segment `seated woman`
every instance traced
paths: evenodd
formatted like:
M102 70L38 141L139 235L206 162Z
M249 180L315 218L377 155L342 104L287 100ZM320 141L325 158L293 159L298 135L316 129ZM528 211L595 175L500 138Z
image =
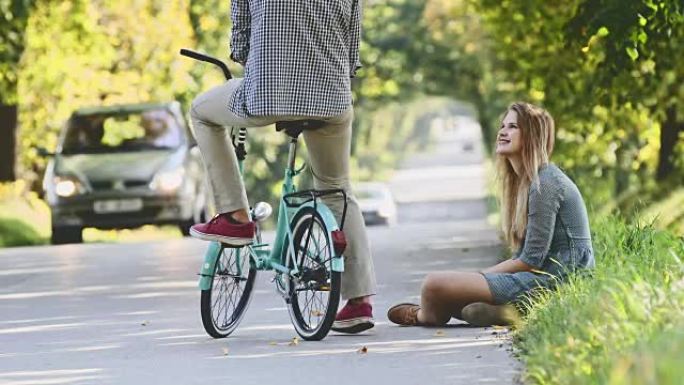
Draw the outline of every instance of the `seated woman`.
M445 272L428 274L423 284L420 305L404 303L396 305L387 311L389 320L399 325L444 325L453 317L480 326L511 324L510 305L522 301L529 292L539 288L550 288L574 271L595 267L586 208L578 188L559 168L548 161L554 147L554 121L547 111L531 104L519 102L511 105L503 118L496 142L496 158L502 192L501 211L502 230L511 249L516 251L512 258L479 272Z

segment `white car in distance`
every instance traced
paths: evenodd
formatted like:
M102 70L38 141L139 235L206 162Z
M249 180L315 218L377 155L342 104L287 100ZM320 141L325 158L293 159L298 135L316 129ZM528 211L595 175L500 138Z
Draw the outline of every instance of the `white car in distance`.
M391 193L387 185L379 182L361 182L353 185L354 194L360 206L364 220L367 225L373 225L377 224L388 225L394 225L397 221L397 208Z

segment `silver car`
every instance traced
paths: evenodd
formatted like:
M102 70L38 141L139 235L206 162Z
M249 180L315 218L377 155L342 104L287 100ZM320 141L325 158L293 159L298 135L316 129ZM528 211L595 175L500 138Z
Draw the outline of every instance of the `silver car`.
M397 220L397 208L391 193L387 185L383 183L375 182L354 183L354 194L359 203L365 223L369 225L377 224L392 225L396 224Z
M74 112L61 133L56 152L50 155L42 149L41 153L52 157L47 167L43 183L46 199L52 211L52 244L82 242L82 228L89 227L108 229L130 228L148 224L173 224L178 226L183 234L187 234L191 225L206 218L206 196L202 163L178 102L159 104L140 104L82 109Z

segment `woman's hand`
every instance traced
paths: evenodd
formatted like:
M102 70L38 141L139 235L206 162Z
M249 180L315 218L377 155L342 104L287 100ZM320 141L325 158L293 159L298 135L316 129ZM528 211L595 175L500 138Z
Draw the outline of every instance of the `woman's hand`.
M483 273L513 273L527 271L531 271L535 268L518 259L509 259L491 267L482 270Z

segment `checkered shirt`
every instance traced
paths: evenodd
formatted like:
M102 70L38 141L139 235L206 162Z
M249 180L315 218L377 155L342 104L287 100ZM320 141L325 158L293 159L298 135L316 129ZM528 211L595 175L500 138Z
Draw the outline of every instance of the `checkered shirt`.
M289 115L319 117L329 117L339 115L352 104L350 79L361 66L359 60L359 51L361 12L361 0L231 0L231 16L233 24L231 39L232 60L245 65L244 80L229 102L230 111L241 117L256 116L285 116Z

